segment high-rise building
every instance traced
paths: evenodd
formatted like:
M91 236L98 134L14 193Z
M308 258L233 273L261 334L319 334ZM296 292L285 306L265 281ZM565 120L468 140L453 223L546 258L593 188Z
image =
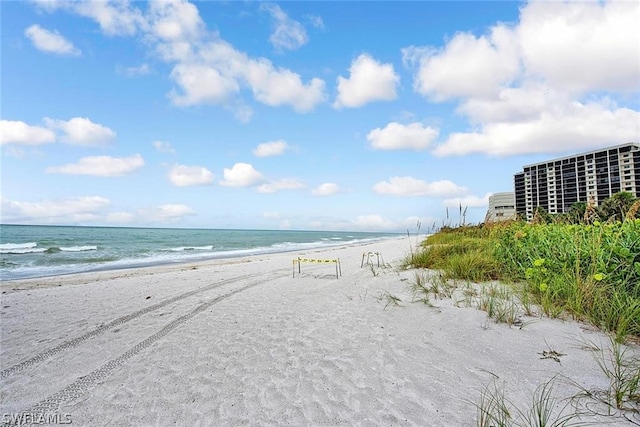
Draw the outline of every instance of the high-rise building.
M612 147L524 166L522 171L514 175L516 213L528 220L532 220L536 207L542 207L552 214L565 213L575 202L590 202L597 206L613 194L623 191L632 193L636 197L640 197L640 143L628 143Z

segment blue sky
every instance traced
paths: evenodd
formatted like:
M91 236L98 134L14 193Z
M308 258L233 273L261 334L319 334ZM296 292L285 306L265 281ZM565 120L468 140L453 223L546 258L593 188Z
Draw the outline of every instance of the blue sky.
M513 190L513 176L526 164L640 139L640 1L563 2L342 2L338 1L260 2L190 2L64 1L0 2L2 31L0 144L2 152L1 223L373 231L404 231L446 222L459 223L459 206L466 208L466 222L482 222L490 193Z

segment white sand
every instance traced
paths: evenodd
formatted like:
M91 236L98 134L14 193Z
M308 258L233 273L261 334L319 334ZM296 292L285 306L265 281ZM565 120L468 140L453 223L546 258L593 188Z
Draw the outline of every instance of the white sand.
M281 425L306 426L359 425L475 426L481 388L493 380L504 387L509 399L524 410L537 386L558 374L572 379L587 389L607 389L608 381L598 367L592 352L579 345L586 340L606 345L607 336L579 323L545 318L526 318L523 329L496 323L476 308L458 307L453 300L431 299L435 307L411 301L414 272L397 269L415 240L402 239L306 252L258 256L185 265L76 275L2 283L0 355L2 372L0 412L6 420L7 414L59 414L62 422L70 418L74 426L126 426L169 425L194 426ZM336 280L334 264L301 264L302 273L292 278L292 259L296 257L341 260L342 276ZM392 268L360 268L363 252L379 252ZM554 390L560 399L577 394L578 390L557 379ZM593 415L584 419L621 425L631 425L620 416L600 418ZM547 349L563 353L559 363L540 354ZM388 294L401 298L401 307L389 303ZM590 407L601 410L606 407L594 403Z

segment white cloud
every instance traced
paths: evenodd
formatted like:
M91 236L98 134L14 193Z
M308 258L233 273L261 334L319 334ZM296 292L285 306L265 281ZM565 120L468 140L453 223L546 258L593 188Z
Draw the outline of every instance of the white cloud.
M11 144L36 145L55 142L56 136L54 132L49 129L38 126L29 125L22 121L0 120L0 145Z
M287 142L281 139L281 140L267 142L259 144L252 152L255 156L260 157L266 157L275 156L283 154L286 149L288 149L288 145Z
M155 147L157 151L165 153L175 153L175 150L169 142L157 140L152 142L152 145Z
M186 106L204 103L216 104L225 102L231 94L239 91L239 85L235 78L223 75L219 71L212 67L204 65L194 64L178 64L173 69L171 73L171 77L181 88L183 93L172 92L170 96L174 103L179 106Z
M618 104L628 102L632 106L640 89L640 32L636 29L640 17L640 3L612 0L599 2L529 2L522 8L519 22L510 28L500 24L491 28L488 35L479 37L466 33L457 34L440 50L430 47L411 47L403 51L405 64L419 64L413 87L431 100L459 99L458 113L469 118L470 129L451 133L433 152L439 156L478 153L502 156L535 153L549 153L591 149L640 139L640 113L632 107Z
M258 102L271 106L289 105L295 110L302 113L310 111L319 103L325 100L325 84L323 80L316 78L311 79L308 83L304 83L299 75L287 69L275 67L267 58L258 58L254 59L235 49L228 43L214 35L207 41L194 42L174 41L160 43L157 48L166 62L176 62L171 76L179 87L169 95L175 104L181 106L195 105L203 103L233 105L231 96L240 93L241 88L248 88Z
M500 25L493 28L489 35L479 37L466 33L459 33L441 50L411 47L403 49L403 56L406 62L416 61L420 64L414 82L414 88L420 93L437 101L443 101L451 98L476 96L480 97L493 95L503 83L507 83L517 76L519 71L519 65L516 41L511 30Z
M640 32L637 27L640 20L640 1L614 1L592 2L530 2L521 11L520 22L517 29L517 39L521 47L523 61L528 73L543 79L555 88L576 91L596 91L605 90L638 92L640 76Z
M335 194L341 191L338 185L334 183L328 182L326 183L320 184L319 186L312 190L312 194L316 196L326 196Z
M584 104L576 102L565 105L557 105L555 109L543 110L537 119L510 122L502 121L490 122L482 126L480 131L451 133L445 142L434 149L434 154L439 156L460 155L475 153L484 153L500 156L520 154L549 153L567 151L585 151L605 146L640 140L640 112L625 108L617 108L601 103Z
M325 97L324 90L326 85L322 79L314 78L307 84L303 83L299 75L287 69L275 69L271 62L265 59L259 60L252 60L247 63L246 73L242 76L248 81L256 100L270 106L290 105L298 112L303 113L311 111L317 104L324 101Z
M260 193L266 193L264 194L274 193L281 190L295 190L305 188L305 185L299 180L295 178L286 178L275 181L269 182L259 186L256 190Z
M307 84L303 83L300 76L287 69L277 68L267 59L251 59L225 42L218 40L205 45L198 53L199 61L188 58L181 58L170 74L181 90L172 92L170 96L175 104L181 106L195 105L203 103L220 104L227 103L233 94L240 93L241 85L248 86L257 101L270 106L290 105L295 110L302 113L311 111L319 103L325 100L325 82L315 77Z
M196 166L174 165L169 172L169 181L176 186L182 187L187 186L207 185L213 183L214 175L207 169L200 166Z
M154 35L166 41L198 40L205 34L205 25L200 16L197 7L193 4L183 1L174 0L168 1L152 2L150 9L150 16L151 28Z
M85 175L103 177L109 177L122 176L130 173L144 166L144 160L139 153L129 157L119 158L108 156L93 156L81 158L77 163L72 163L61 166L47 168L46 173L78 175Z
M131 6L130 0L104 1L72 1L50 0L31 0L35 3L43 10L49 12L54 12L59 9L63 9L76 14L92 19L98 23L104 33L110 36L118 36L135 35L138 31L148 27L147 22L140 10Z
M29 38L37 49L45 52L63 55L78 56L81 52L75 46L56 31L50 31L43 28L38 25L32 25L25 30L25 36Z
M430 127L425 127L419 123L412 123L408 125L404 125L396 122L391 122L384 128L377 128L369 132L367 139L370 143L372 148L382 150L399 150L403 149L420 150L426 149L438 137L439 131Z
M400 77L395 72L392 64L382 64L378 62L369 55L362 54L352 62L350 69L350 74L349 79L339 76L337 80L337 86L338 94L336 100L333 105L335 108L352 107L359 107L371 102L378 101L389 101L397 98L396 87L399 83Z
M326 99L324 81L318 78L312 78L305 83L299 74L285 68L276 67L266 58L251 58L220 38L217 32L208 30L195 5L184 1L172 0L151 3L146 15L127 0L116 2L60 2L53 5L42 3L42 8L51 11L60 7L95 20L107 35L132 35L141 32L154 51L162 60L173 65L171 76L177 87L168 94L174 104L180 106L211 104L223 105L234 112L239 121L247 121L252 113L250 109L233 107L238 104L234 95L241 95L241 89L248 89L256 101L271 106L289 106L299 113L309 112ZM289 32L290 40L297 40L294 33Z
M60 139L64 142L75 145L90 146L98 146L106 144L116 137L116 133L112 130L100 124L94 123L87 118L76 117L66 121L48 118L43 119L48 128L61 130L66 134Z
M246 187L256 185L264 182L264 178L262 174L256 170L254 168L251 164L243 163L236 163L231 169L227 168L224 168L224 180L219 183L222 185L232 187Z
M387 181L382 181L373 186L373 191L379 194L409 197L423 196L434 197L451 197L464 194L468 191L466 188L457 185L450 181L446 180L435 181L431 183L411 177L407 176L403 177L392 177Z
M274 28L269 40L274 47L279 50L294 50L299 48L307 43L308 39L306 31L302 24L290 18L278 5L266 3L262 3L261 9L268 12L271 16L274 22Z
M196 214L191 208L183 204L166 204L146 209L139 210L135 213L125 212L107 212L106 210L111 204L108 198L97 196L89 196L85 197L74 197L34 202L13 201L0 196L1 206L1 216L0 221L4 223L37 224L77 224L98 223L125 224L174 223L187 216Z
M534 121L539 118L542 111L553 110L555 106L570 103L569 99L565 94L554 91L549 87L543 84L532 82L525 82L522 87L512 88L504 88L499 91L496 97L490 98L471 98L463 102L458 108L458 112L466 115L473 123Z
M46 200L38 202L28 202L11 200L1 197L2 213L1 223L43 223L72 224L93 221L99 217L104 209L110 205L110 201L104 197L96 196L90 196L86 197L76 197L52 200Z
M461 197L449 198L443 200L443 205L447 207L453 208L457 208L462 207L463 210L468 207L471 208L485 207L489 205L488 204L489 196L493 193L487 193L482 197L475 196L473 195L469 195Z
M92 1L70 2L58 2L61 6L81 15L92 19L96 21L107 35L115 36L134 35L140 30L147 27L147 23L139 9L132 7L128 0L122 1Z

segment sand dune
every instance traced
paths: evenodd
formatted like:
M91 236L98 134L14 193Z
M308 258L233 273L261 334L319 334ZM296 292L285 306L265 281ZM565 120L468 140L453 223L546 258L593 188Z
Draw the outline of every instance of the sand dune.
M475 426L481 389L492 381L504 388L513 405L526 409L537 386L557 376L553 386L559 401L579 391L560 377L568 377L586 389L606 389L609 384L590 351L582 345L587 340L606 347L608 337L584 324L545 318L526 318L522 328L496 323L483 312L450 299L432 299L431 306L415 301L409 288L415 273L397 268L415 240L401 239L307 252L267 255L186 265L127 270L2 283L1 333L2 388L1 405L4 421L11 415L36 418L56 414L61 422L71 420L74 426L178 425L201 426L275 425L314 426L355 425ZM640 417L617 413L605 417L589 414L584 420L625 426L640 422ZM336 280L333 263L304 263L293 278L292 259L299 257L315 259L341 259L342 276ZM361 267L363 253L381 252L387 265ZM591 410L606 411L606 406L591 401ZM562 355L558 360L543 355L552 350Z

